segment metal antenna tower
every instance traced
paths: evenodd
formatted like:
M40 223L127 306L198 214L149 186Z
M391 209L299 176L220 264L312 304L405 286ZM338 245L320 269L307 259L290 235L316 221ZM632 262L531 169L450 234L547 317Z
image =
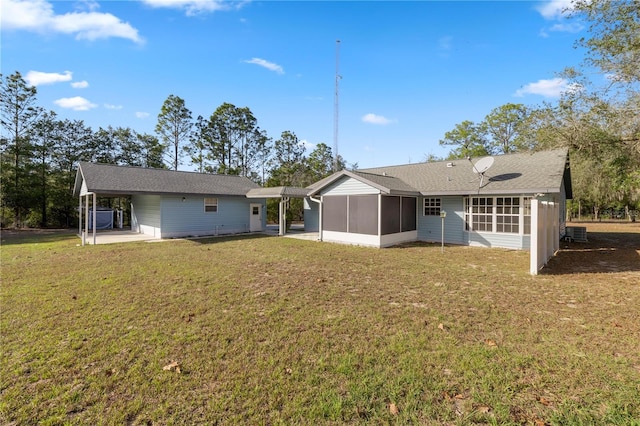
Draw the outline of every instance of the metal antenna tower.
M339 112L339 81L342 77L339 73L339 54L340 40L336 40L336 65L335 84L334 107L334 123L333 146L334 154L333 167L333 171L336 172L338 171L338 136Z

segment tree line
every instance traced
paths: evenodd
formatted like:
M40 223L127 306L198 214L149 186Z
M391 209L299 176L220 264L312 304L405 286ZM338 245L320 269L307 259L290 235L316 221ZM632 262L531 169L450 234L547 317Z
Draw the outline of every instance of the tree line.
M174 169L187 162L199 172L227 174L245 176L260 184L268 186L305 186L328 175L333 172L333 155L330 147L323 143L318 144L310 154L294 132L286 130L275 141L258 126L256 118L248 107L237 107L229 103L223 103L207 118L199 116L193 121L191 112L180 97L173 95L168 96L161 108L154 134L140 133L128 127L101 127L94 131L81 120L59 119L54 111L46 111L37 104L37 89L27 85L19 71L7 76L0 75L0 119L3 131L0 141L0 226L5 227L71 227L77 223L77 199L72 195L79 161L96 162L119 165ZM338 166L343 169L347 163L338 156Z
M223 103L208 117L199 116L194 120L183 99L170 94L161 107L154 135L120 127L99 128L96 132L79 120L60 119L37 105L36 88L28 86L18 71L8 76L0 76L0 118L2 129L0 144L0 226L74 226L77 215L77 202L72 195L78 161L87 161L135 166L177 169L186 161L199 172L231 174L245 176L265 186L306 186L334 172L332 149L321 142L309 154L293 131L283 131L275 141L261 128L250 109ZM574 201L571 207L575 216L589 212L597 219L603 210L629 212L640 208L640 9L635 0L574 0L566 13L589 24L589 36L579 39L575 44L588 52L582 67L564 69L561 76L570 84L557 103L546 103L533 107L510 103L495 108L480 122L464 120L444 134L439 144L450 148L448 159L567 147L570 151ZM607 77L605 84L590 81L587 77L594 68ZM273 220L278 207L270 203L269 216ZM338 157L337 170L347 167L344 159ZM292 209L299 215L302 207L298 199ZM441 159L430 155L425 161Z
M570 213L576 217L586 214L598 220L603 211L622 213L632 219L640 208L640 9L636 1L580 0L572 2L566 12L572 17L589 23L589 36L577 40L576 47L585 47L587 54L583 64L576 68L566 68L559 76L568 82L567 89L556 104L545 103L534 107L510 103L494 108L480 123L466 120L459 123L440 140L440 145L450 148L448 159L494 155L564 147L569 147L573 189L573 199ZM594 68L599 71L597 77L605 77L605 83L593 82L588 77ZM427 156L426 161L436 160L435 156Z

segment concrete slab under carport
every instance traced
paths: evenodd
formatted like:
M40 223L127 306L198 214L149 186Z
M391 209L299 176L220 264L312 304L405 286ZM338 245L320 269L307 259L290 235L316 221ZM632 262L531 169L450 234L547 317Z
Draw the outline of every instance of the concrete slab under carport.
M103 244L108 244L141 241L160 241L162 239L141 233L134 232L130 230L108 230L106 231L98 231L96 234L96 245ZM88 233L86 240L86 244L91 245L93 244L93 237L92 233ZM82 236L80 236L81 240Z
M283 235L279 236L290 238L306 240L315 241L319 241L319 232L304 232L304 224L296 223L291 225L290 229ZM275 224L270 224L266 226L265 234L273 236L278 236L279 225Z

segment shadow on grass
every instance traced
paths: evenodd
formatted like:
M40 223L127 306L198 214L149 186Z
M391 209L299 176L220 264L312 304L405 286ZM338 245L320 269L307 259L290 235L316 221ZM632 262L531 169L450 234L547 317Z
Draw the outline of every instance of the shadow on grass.
M205 245L209 244L213 244L226 242L233 241L248 240L268 238L272 238L274 235L270 235L261 233L253 233L249 234L238 234L218 236L205 237L191 238L184 238L196 243Z
M51 243L65 240L76 237L77 230L73 229L19 229L3 229L1 232L1 244L4 245L30 244L37 243Z
M571 242L561 242L559 252L551 259L546 267L542 269L541 274L552 275L559 275L584 273L640 272L640 233L608 232L589 232L587 243Z
M391 246L385 248L385 250L403 249L414 248L435 248L433 247L441 248L441 243L437 243L421 241L411 241ZM445 249L447 246L445 244Z

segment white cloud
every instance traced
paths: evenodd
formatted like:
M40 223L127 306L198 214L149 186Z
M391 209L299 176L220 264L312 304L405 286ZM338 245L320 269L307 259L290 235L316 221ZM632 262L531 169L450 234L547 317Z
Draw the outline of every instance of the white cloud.
M514 96L519 97L523 97L528 94L539 95L550 98L558 98L562 93L580 90L580 86L574 83L569 83L568 80L561 78L548 79L550 80L541 79L536 82L527 84L515 92Z
M564 16L566 10L571 8L571 0L551 0L547 2L544 2L535 7L537 11L547 20L551 20L560 18Z
M398 122L396 121L398 120L387 119L389 118L372 113L368 113L362 117L362 121L367 123L379 125L386 125L390 124Z
M97 107L97 105L92 103L86 99L82 97L76 96L78 97L66 98L62 98L54 101L54 103L62 108L71 109L77 111L86 111Z
M101 7L100 6L98 2L93 0L79 0L81 1L76 1L76 8L79 10L84 10L93 11L97 10Z
M306 151L312 151L316 148L316 144L312 143L305 139L304 139L299 142L300 147L301 146L304 146Z
M260 58L253 58L250 60L246 60L243 62L251 64L255 64L282 75L284 72L283 68L279 65Z
M140 119L145 119L149 117L150 115L149 113L145 112L137 112L136 111L135 116Z
M146 4L152 7L159 8L165 8L184 9L187 16L194 16L199 14L236 9L241 8L247 1L216 0L141 0Z
M585 26L580 23L576 22L569 23L559 23L552 26L547 31L560 32L577 33L583 30Z
M71 85L73 88L78 89L83 89L88 87L89 85L89 83L88 82L83 80L83 81L76 82L72 82Z
M88 3L90 11L86 12L81 11L62 14L56 14L51 3L45 0L3 0L1 23L5 30L22 30L43 33L52 33L75 34L76 39L85 39L89 40L104 39L112 37L117 37L131 40L137 43L145 42L139 35L137 30L128 23L122 21L112 14L96 12L97 3Z
M72 71L65 71L62 74L58 73L51 73L36 71L28 71L24 78L28 85L33 86L53 84L72 80Z
M123 108L123 106L122 105L104 104L104 106L106 109L115 110L119 110Z
M581 23L576 21L572 22L567 22L568 15L573 8L570 0L552 0L550 1L539 4L536 8L545 20L556 21L565 21L563 22L554 24L550 27L542 29L539 34L543 37L548 38L550 32L557 32L578 33L584 29L584 25Z

